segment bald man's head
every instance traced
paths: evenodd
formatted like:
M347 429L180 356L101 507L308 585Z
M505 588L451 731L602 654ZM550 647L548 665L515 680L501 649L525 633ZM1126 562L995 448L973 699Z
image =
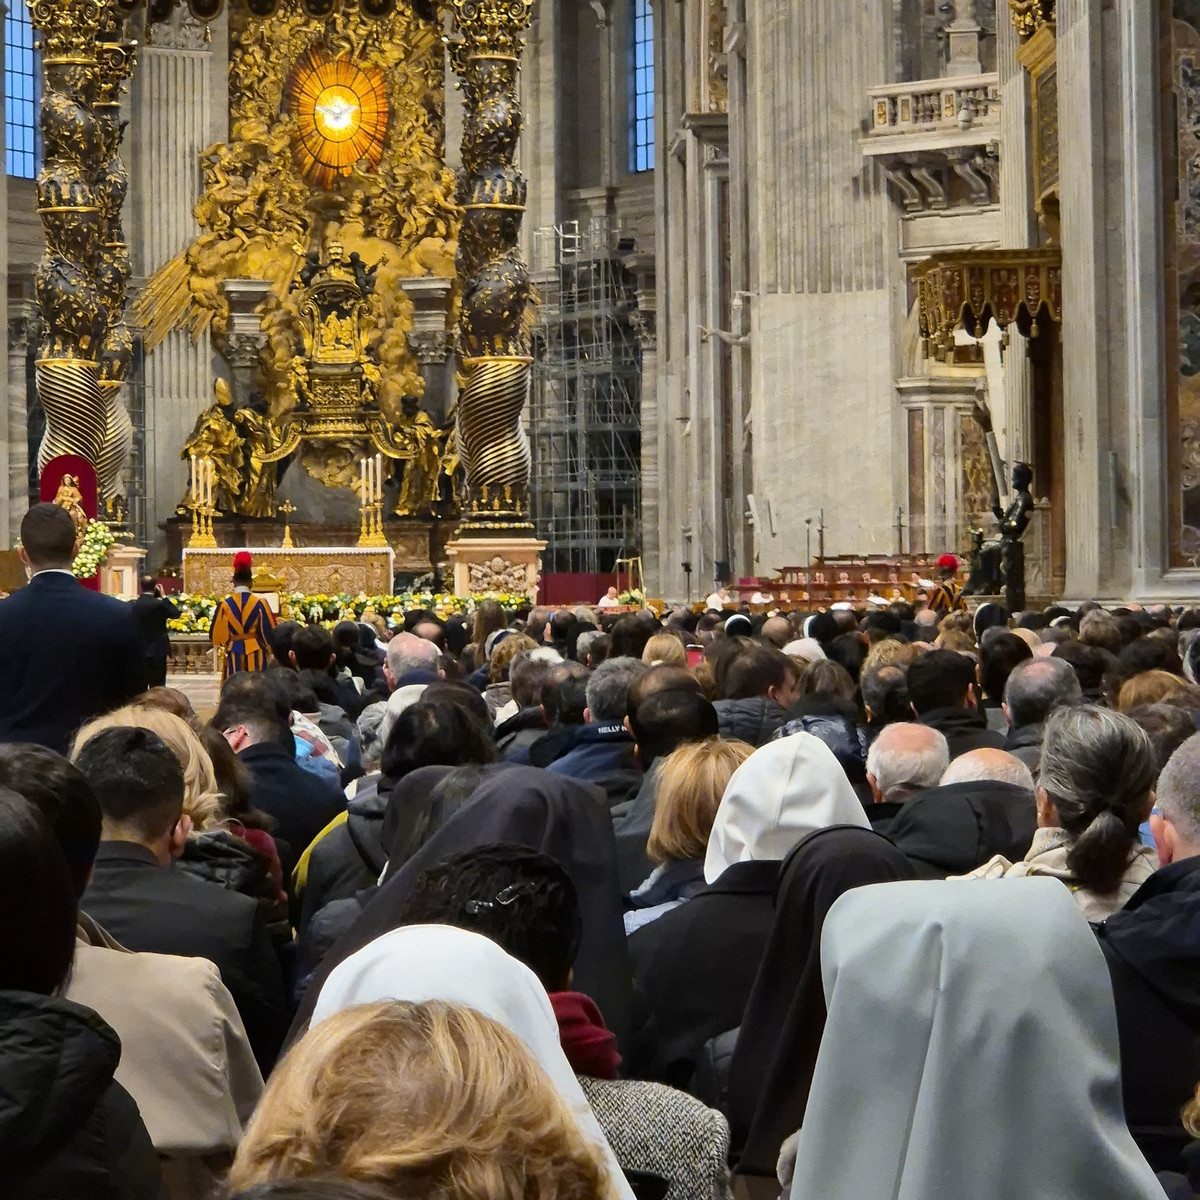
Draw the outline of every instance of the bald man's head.
M868 751L867 778L876 803L903 801L916 792L937 786L950 761L946 739L939 731L920 724L900 722L886 725Z
M1003 750L992 748L983 748L963 754L952 762L941 778L942 785L989 781L1011 784L1033 793L1035 785L1030 769L1015 756Z
M760 631L760 637L765 641L781 650L792 640L793 636L791 622L784 616L771 616L763 625Z
M385 674L389 687L395 689L407 674L419 670L440 673L440 652L434 643L409 632L399 632L389 642L386 649Z

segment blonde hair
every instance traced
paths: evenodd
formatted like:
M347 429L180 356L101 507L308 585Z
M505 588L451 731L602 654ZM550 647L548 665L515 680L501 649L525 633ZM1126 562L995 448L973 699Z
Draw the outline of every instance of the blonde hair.
M753 747L743 742L710 737L701 741L680 746L664 760L657 788L655 814L647 845L647 855L654 863L703 859L716 812L732 774L753 752Z
M905 669L917 657L917 653L911 645L892 638L885 638L872 646L862 666L862 674L890 665L896 665Z
M523 1043L510 1031L470 1008L437 1001L419 1003L392 1001L344 1009L313 1028L276 1068L244 1136L228 1178L232 1192L270 1181L334 1176L397 1189L397 1194L422 1196L432 1200L594 1200L611 1195L608 1175L598 1150L585 1140L566 1104Z
M659 633L654 635L647 641L641 657L643 662L650 664L664 664L687 667L687 653L681 640L673 633Z
M1120 689L1116 707L1119 712L1127 714L1137 707L1162 703L1173 704L1189 708L1196 707L1197 690L1179 677L1165 670L1151 670L1138 673L1124 682Z
M183 812L191 819L193 831L198 833L222 827L226 816L225 807L209 754L185 720L157 705L136 703L119 708L94 719L80 729L74 740L71 758L75 759L86 742L102 731L113 728L131 726L146 729L158 735L177 758L183 771L185 789Z
M494 646L489 662L488 682L493 684L508 681L512 660L523 651L536 650L539 644L527 635L511 634Z
M1186 1131L1194 1138L1200 1138L1200 1085L1198 1085L1193 1096L1184 1107L1181 1113L1182 1123Z

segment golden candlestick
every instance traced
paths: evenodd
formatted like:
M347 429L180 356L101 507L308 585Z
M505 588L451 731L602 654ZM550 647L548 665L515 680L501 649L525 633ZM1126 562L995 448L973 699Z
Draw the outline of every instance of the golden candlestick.
M281 544L281 548L294 548L294 543L291 535L289 519L291 514L296 511L296 507L289 500L278 506L278 511L283 513L285 517L285 525L283 539Z
M196 548L202 546L200 522L200 503L193 495L186 504L187 509L191 512L192 522L192 530L188 544L188 548Z

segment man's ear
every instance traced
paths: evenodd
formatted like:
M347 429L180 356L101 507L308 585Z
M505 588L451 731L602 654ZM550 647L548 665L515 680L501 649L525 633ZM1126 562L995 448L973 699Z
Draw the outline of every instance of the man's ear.
M288 660L292 669L297 670L299 669L297 663L296 655L294 650L288 652Z
M244 725L238 725L223 731L223 735L233 750L237 753L249 744L248 735Z
M1152 813L1149 819L1150 828L1154 840L1160 868L1168 865L1174 860L1175 850L1175 840L1173 826L1160 815Z
M1006 702L1002 702L1001 707L1006 720L1010 726L1013 724L1010 710Z
M879 786L877 778L873 774L867 773L866 779L875 803L881 803L885 802L885 797Z
M589 724L593 723L592 716L590 708L585 708L583 713L584 723Z
M33 565L24 547L22 546L18 548L19 558L24 567L31 569Z
M386 660L383 665L383 672L386 684L390 690L394 691L396 686L394 677Z
M170 857L174 860L179 858L183 852L187 838L193 827L192 818L185 813L180 818L173 828L170 835L169 848Z

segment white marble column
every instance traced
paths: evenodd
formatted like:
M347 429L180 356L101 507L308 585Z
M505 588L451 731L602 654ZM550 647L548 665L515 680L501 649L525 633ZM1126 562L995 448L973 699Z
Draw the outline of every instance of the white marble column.
M692 595L705 596L712 573L711 556L707 558L700 532L701 513L699 463L694 450L699 434L688 383L688 357L696 342L686 307L688 298L685 148L680 124L686 107L684 6L669 0L656 0L654 7L656 79L656 217L657 363L658 478L662 481L658 513L659 572L657 581L648 574L648 587L665 597L682 598L688 594L683 562L692 563Z
M1109 261L1104 236L1107 212L1104 193L1107 148L1112 144L1105 123L1103 87L1104 43L1102 27L1103 0L1058 0L1058 73L1061 230L1063 257L1063 378L1065 447L1066 589L1070 597L1082 599L1100 595L1102 556L1109 530L1106 480L1101 475L1102 438L1107 443L1110 373L1107 357L1109 339L1117 334L1110 323Z
M0 436L0 450L6 487L0 490L0 505L4 506L0 519L0 536L7 537L6 546L16 545L21 520L28 507L29 488L28 435L28 343L36 312L32 301L23 301L19 307L6 305L8 340L5 419L3 432Z
M1007 12L1000 8L997 13L996 27L1001 123L999 198L1001 209L1002 249L1023 249L1037 245L1033 204L1029 139L1030 102L1028 74L1017 59L1018 34ZM999 405L992 401L1001 455L1006 462L1032 461L1033 381L1027 341L1013 324L1008 328L1009 346L1003 357L1003 387ZM1002 494L1008 487L1007 480L1000 480Z
M152 44L140 50L131 96L132 121L126 140L130 177L128 234L135 277L144 280L192 242L199 232L192 213L201 186L200 154L225 132L227 57L215 62L215 50L228 50L221 30L210 45L203 41L203 29L179 11L168 24L154 27ZM179 455L200 411L211 402L213 382L212 352L207 336L194 346L185 331L175 331L145 359L147 526L152 562L165 546L158 525L172 514L186 487L186 467Z
M753 469L756 496L769 500L778 516L778 538L765 568L801 564L805 551L805 519L825 508L828 553L888 553L895 547L894 516L905 476L901 411L894 394L899 362L897 346L904 282L897 247L897 225L878 166L863 158L857 142L868 114L867 89L890 79L891 2L874 0L848 6L843 0L808 0L804 4L748 0L746 11L751 119L748 152L754 165L752 183L753 398L755 431Z

